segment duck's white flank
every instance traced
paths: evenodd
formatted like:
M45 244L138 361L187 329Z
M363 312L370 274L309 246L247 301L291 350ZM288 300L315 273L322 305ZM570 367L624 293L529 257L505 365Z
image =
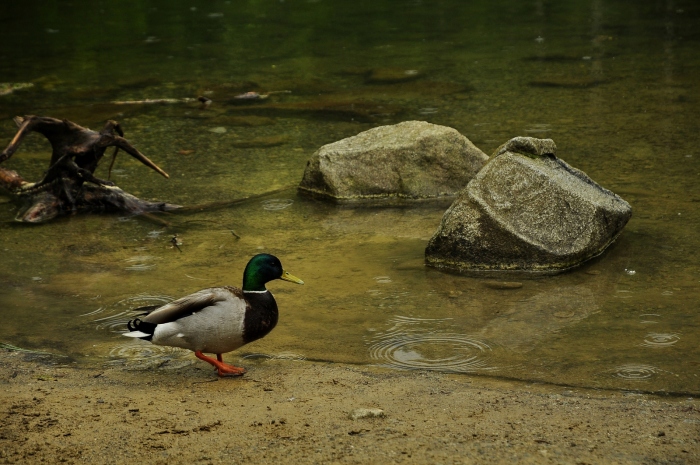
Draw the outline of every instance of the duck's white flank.
M244 300L231 295L228 299L219 301L189 316L167 323L160 324L156 327L151 343L159 345L172 346L209 353L224 353L232 351L244 345L243 335L246 304Z

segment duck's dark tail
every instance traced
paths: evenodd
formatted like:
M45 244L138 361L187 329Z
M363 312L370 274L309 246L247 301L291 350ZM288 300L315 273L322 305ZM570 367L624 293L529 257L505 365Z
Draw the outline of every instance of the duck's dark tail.
M129 330L129 332L123 333L123 336L138 338L149 341L151 341L156 328L158 324L143 321L139 318L135 318L137 319L131 320L127 323L127 327Z

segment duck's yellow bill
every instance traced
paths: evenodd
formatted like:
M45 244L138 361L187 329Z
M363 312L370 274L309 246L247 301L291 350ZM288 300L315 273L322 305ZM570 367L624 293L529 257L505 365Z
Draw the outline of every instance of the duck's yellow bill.
M300 279L294 276L287 272L283 272L282 276L279 279L299 284L304 284L304 282Z

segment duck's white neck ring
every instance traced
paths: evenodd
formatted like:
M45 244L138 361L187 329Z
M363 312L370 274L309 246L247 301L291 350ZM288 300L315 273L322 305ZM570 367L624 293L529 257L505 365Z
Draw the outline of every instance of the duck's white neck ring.
M250 290L243 290L244 295L246 293L257 294L261 294L269 292L269 290L258 291Z

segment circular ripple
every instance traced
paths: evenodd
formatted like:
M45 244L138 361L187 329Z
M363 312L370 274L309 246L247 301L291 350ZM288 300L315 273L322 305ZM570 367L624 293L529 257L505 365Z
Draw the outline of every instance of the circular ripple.
M150 270L156 267L156 264L151 261L155 258L149 255L143 255L139 256L135 256L128 259L124 260L128 265L124 269L128 271L145 271Z
M143 294L131 296L116 302L108 306L103 306L91 312L85 314L80 316L102 316L93 320L97 324L96 329L101 330L107 330L114 333L122 333L127 331L127 322L140 314L145 313L138 308L154 306L161 306L173 300L170 296Z
M179 348L163 346L159 346L140 341L134 341L118 345L112 348L109 353L110 360L107 364L114 365L123 365L130 368L140 369L145 368L162 368L175 369L190 365L195 362L189 356L191 352Z
M640 317L641 318L640 323L643 324L658 324L659 322L654 320L654 318L660 317L662 315L649 313L647 314L641 314Z
M276 211L285 209L292 205L294 201L291 199L269 199L261 202L264 210L272 211Z
M649 333L645 338L642 345L646 347L660 348L667 347L671 346L675 344L680 340L680 335L673 333L674 334L656 333Z
M94 320L97 324L95 329L100 330L107 330L113 333L123 333L127 331L127 322L133 319L133 313L125 311L106 317Z
M385 366L403 369L417 369L450 372L471 372L483 370L492 370L496 368L489 365L489 359L492 348L487 343L466 335L440 331L435 329L436 325L444 324L444 320L428 320L405 318L397 318L395 326L388 332L376 335L373 342L369 348L369 353L372 359L379 361Z
M628 380L634 380L641 381L649 379L658 373L660 371L655 367L647 365L628 364L630 365L625 365L615 368L615 376Z

